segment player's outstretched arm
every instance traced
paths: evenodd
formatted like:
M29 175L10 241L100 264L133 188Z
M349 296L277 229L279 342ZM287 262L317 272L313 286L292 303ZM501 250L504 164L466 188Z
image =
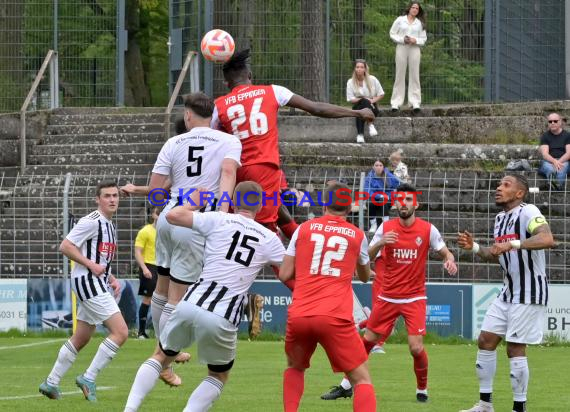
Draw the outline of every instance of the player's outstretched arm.
M315 102L295 94L291 98L287 104L287 106L297 108L305 111L315 116L329 118L357 117L369 122L373 121L375 117L373 112L369 109L354 110L343 107L321 102Z
M371 274L370 264L368 263L363 265L358 263L357 264L356 269L357 275L360 281L364 282L362 283L367 283L370 278Z
M106 267L102 265L96 263L92 261L83 255L80 250L77 246L67 239L64 239L60 245L59 250L67 257L75 262L84 266L90 270L94 275L99 276L105 273Z
M491 253L491 248L482 247L477 243L475 242L471 233L467 231L458 234L457 241L458 245L461 249L473 251L475 253L482 259L489 262L497 263L499 262L499 258Z
M282 265L279 270L279 278L282 282L286 282L292 279L294 279L295 275L295 256L292 256L285 254Z
M144 196L148 195L151 190L151 186L139 186L129 183L119 188L121 193L121 194L127 196ZM169 191L171 187L171 180L167 177L162 188L165 190Z
M193 224L193 212L199 210L203 207L203 202L202 193L209 193L206 188L201 187L194 190L190 196L190 202L172 209L166 214L166 220L171 224L188 228L192 228Z
M454 255L451 253L447 247L443 247L442 249L438 251L439 256L442 258L444 264L444 268L446 269L451 276L453 276L457 274L458 269L456 264Z

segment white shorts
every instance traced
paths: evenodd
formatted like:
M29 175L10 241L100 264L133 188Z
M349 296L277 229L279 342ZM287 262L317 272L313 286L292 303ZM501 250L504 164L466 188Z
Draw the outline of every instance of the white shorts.
M187 284L193 283L197 281L202 271L203 263L203 256L205 240L201 234L188 228L172 225L166 220L166 215L173 207L177 205L177 200L171 200L159 216L156 226L157 232L155 250L156 248L156 261L157 265L165 268L170 268L170 273L173 278Z
M183 300L176 307L161 332L160 341L163 349L177 352L196 343L199 361L203 363L213 365L226 365L236 358L237 328L225 318Z
M120 310L115 299L107 292L83 301L78 300L77 319L85 322L91 325L97 325L101 324Z
M524 344L541 344L543 336L543 328L546 311L546 307L542 305L528 304L517 304L505 302L497 297L487 310L481 329L503 337L508 342Z

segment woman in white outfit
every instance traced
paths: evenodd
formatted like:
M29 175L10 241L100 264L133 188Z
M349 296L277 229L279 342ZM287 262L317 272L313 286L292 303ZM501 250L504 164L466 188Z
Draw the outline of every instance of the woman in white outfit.
M395 20L390 30L390 37L397 44L396 49L396 73L391 102L392 111L397 111L403 105L405 96L405 80L407 67L409 66L408 103L416 113L420 110L421 100L421 92L419 72L421 56L420 46L424 45L427 39L425 28L425 19L424 12L421 6L418 2L411 2L403 14Z
M347 81L346 94L347 101L353 104L353 109L357 109L370 108L374 113L376 117L379 113L376 103L384 97L384 91L380 83L376 77L369 74L369 68L365 60L361 59L356 59L352 77ZM364 136L364 120L356 118L357 136L356 143L365 143ZM374 126L373 122L368 123L370 137L378 136L378 133Z

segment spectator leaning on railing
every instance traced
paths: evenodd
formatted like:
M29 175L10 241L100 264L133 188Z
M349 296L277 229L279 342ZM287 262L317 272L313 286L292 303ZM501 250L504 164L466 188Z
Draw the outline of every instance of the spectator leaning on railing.
M552 113L547 117L548 123L548 130L540 137L540 151L543 158L540 165L539 172L549 179L555 175L556 181L552 180L551 185L557 190L563 189L569 168L570 150L570 134L563 127L565 120L557 113Z

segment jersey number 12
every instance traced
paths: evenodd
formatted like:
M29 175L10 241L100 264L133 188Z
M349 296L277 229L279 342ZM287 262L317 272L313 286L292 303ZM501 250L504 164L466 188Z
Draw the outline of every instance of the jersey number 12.
M325 236L314 232L311 236L311 241L316 243L315 245L311 262L310 274L315 275L333 276L337 277L341 275L340 269L331 267L331 263L334 261L341 261L344 257L348 247L348 242L346 238L338 236L331 236L326 243L326 247L335 250L329 250L324 253L324 258L322 255L323 249L325 245Z

